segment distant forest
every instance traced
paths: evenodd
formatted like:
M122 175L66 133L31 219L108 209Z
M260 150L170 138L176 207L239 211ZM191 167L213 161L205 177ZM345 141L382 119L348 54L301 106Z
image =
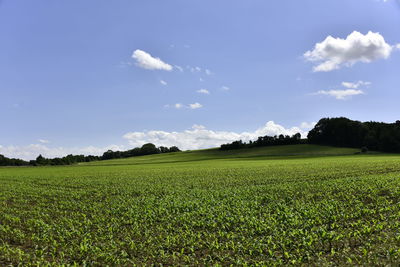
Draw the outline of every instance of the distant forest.
M60 158L46 158L40 155L35 159L37 160L26 161L19 159L12 158L8 158L0 154L0 166L34 166L57 165L67 165L85 162L104 160L123 158L146 155L152 154L156 154L174 152L178 152L181 150L175 146L170 147L170 148L162 146L158 147L151 143L146 143L141 148L137 147L130 150L124 151L115 151L109 150L104 152L102 156L95 156L91 155L87 156L81 155L68 155L64 157Z
M400 122L399 120L394 123L372 122L363 122L351 120L347 118L342 117L338 118L322 118L308 134L308 142L311 144L316 144L336 146L346 147L361 148L375 151L390 152L400 152Z
M364 152L369 150L385 152L400 153L400 120L394 123L372 122L364 122L356 121L343 117L337 118L322 118L308 134L307 139L301 139L299 132L290 137L281 135L277 136L263 136L254 141L244 142L240 140L230 143L221 145L219 149L224 150L238 149L254 147L284 145L299 144L303 143L344 147L360 148Z
M231 143L225 144L220 145L220 150L229 150L246 148L257 147L269 146L286 145L292 145L297 144L306 143L306 140L302 140L301 137L301 133L297 133L289 137L288 135L271 136L265 135L267 136L260 136L257 140L253 141L250 140L248 143L244 142L241 140L235 141Z

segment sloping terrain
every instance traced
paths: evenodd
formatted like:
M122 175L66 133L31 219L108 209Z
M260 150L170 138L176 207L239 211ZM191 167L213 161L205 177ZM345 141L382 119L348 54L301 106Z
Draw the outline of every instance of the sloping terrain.
M243 149L224 151L217 149L211 149L187 151L174 153L159 154L136 157L121 159L83 163L83 165L115 165L157 163L162 163L185 162L206 160L227 159L239 159L243 160L248 159L261 159L259 160L269 159L315 157L326 156L353 155L361 150L357 149L314 145L305 144L303 145L291 145L281 146L259 147Z

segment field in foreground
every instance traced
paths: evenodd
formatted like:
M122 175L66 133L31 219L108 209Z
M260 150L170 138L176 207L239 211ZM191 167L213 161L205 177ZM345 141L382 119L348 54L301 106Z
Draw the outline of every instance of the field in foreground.
M396 265L400 263L400 155L353 155L357 150L301 145L226 152L214 150L195 151L98 162L83 165L60 167L44 167L0 168L0 265L15 264L29 265L51 263L55 264L126 265L160 263L165 265L232 264L305 264L318 265L345 264L369 264Z

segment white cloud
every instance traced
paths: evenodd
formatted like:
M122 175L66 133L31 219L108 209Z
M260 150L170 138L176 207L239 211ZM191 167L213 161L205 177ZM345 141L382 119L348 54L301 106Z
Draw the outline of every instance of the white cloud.
M182 109L180 108L184 107L181 103L177 103L173 106L177 109Z
M303 129L310 129L314 128L314 126L318 123L314 122L303 122L300 124L300 128Z
M315 45L314 49L305 53L304 56L307 61L315 62L317 64L314 68L315 73L321 71L326 72L341 68L343 66L351 66L358 62L369 63L375 60L388 58L395 47L388 44L380 33L375 33L370 31L365 35L359 32L354 31L345 39L329 36L323 41Z
M189 108L192 109L198 109L202 107L203 107L202 104L195 102L197 103L189 104Z
M195 67L187 66L188 69L193 73L197 72L201 72L201 68L197 66Z
M132 58L136 59L136 65L142 68L150 70L163 70L170 71L174 68L172 66L164 62L159 58L152 57L150 54L142 50L136 49L133 53Z
M186 65L186 69L193 73L199 73L203 71L204 70L204 72L206 75L210 75L214 74L208 69L203 69L202 68L198 66L194 66Z
M70 148L60 147L49 147L43 144L31 144L24 146L0 146L0 153L7 157L11 157L18 158L26 160L30 160L34 159L40 154L43 156L48 158L61 157L71 154L77 155L81 154L86 155L102 155L106 151L110 149L115 151L116 150L127 150L123 146L113 145L102 147L89 146L85 147L74 147Z
M199 73L203 71L204 70L204 74L209 75L207 76L212 75L214 74L211 70L207 69L204 69L200 67L198 66L192 66L188 65L187 64L186 69L193 73Z
M47 144L51 142L48 140L43 139L39 139L38 141L43 144Z
M196 103L186 105L179 103L178 103L171 105L167 104L163 106L166 108L170 108L181 109L198 109L202 107L203 107L203 105L199 103L196 102Z
M221 90L228 91L230 90L230 88L226 86L222 86L221 89Z
M400 44L397 44L396 47L396 49L400 49Z
M359 81L357 82L342 82L342 85L347 88L354 89L356 89L360 87L361 86L367 86L371 85L371 82Z
M158 146L173 146L175 145L184 150L193 149L201 149L205 148L216 147L224 143L232 142L240 139L244 141L254 140L258 137L267 135L272 136L281 134L288 135L292 135L296 133L301 133L304 138L308 133L298 127L286 128L269 120L263 127L262 127L252 132L244 132L240 133L225 131L217 131L209 130L205 127L201 125L195 125L190 129L180 132L169 132L156 130L143 132L130 132L124 135L123 138L128 139L130 146L140 146L149 142L156 144Z
M160 80L160 83L165 86L166 84L167 86L167 82L163 80Z
M345 89L347 90L321 90L314 94L321 95L326 95L334 97L339 100L344 100L356 95L360 95L365 93L361 90L349 89Z
M202 94L210 94L210 92L206 89L199 89L201 90L197 90L196 92Z

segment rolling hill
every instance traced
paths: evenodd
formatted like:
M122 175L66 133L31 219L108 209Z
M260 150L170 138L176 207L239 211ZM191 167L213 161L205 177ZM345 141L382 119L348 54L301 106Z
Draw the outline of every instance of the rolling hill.
M272 146L266 147L258 147L224 151L217 148L200 150L196 150L172 153L158 154L120 159L101 161L97 161L86 163L82 163L79 165L91 165L93 166L106 165L144 164L189 162L193 161L235 159L257 159L261 160L266 159L284 159L310 157L333 156L352 155L360 151L359 149L304 144L299 145Z

